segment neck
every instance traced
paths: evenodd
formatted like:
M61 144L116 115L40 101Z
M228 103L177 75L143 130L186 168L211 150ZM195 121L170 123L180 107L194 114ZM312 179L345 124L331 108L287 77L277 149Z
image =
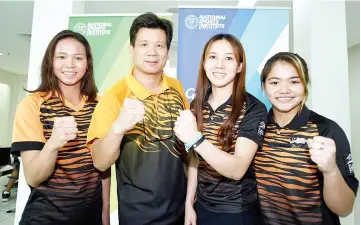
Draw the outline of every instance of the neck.
M140 71L135 68L133 72L133 75L137 81L143 85L147 90L155 94L159 92L161 89L162 72L161 72L158 74L146 74Z
M80 81L79 84L75 85L76 86L71 86L61 85L61 89L65 99L67 99L73 106L77 106L81 103L82 97L80 93Z
M287 125L291 122L298 112L300 108L300 106L298 106L287 112L284 112L279 110L275 108L273 108L273 113L275 122L281 127L285 127Z
M212 85L212 93L208 101L212 106L213 108L217 108L220 105L224 103L229 99L232 94L233 88L233 82L225 87L216 87Z

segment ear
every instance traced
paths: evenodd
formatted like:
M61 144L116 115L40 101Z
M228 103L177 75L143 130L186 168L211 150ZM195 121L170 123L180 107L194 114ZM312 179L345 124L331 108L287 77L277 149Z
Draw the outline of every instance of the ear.
M237 73L240 73L241 72L243 67L243 63L240 63L240 64L237 69Z
M167 58L169 59L171 53L171 49L169 47L167 54Z
M132 44L129 45L129 50L130 54L132 54L133 56L134 48Z

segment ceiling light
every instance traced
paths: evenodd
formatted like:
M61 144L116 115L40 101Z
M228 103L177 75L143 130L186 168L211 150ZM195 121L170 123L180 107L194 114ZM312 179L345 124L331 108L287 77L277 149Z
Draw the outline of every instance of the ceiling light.
M0 53L0 56L5 55L2 53Z

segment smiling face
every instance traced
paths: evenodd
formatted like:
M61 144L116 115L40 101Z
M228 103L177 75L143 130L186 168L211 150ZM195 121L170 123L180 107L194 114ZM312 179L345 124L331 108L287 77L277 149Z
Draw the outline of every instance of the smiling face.
M87 69L87 61L86 50L84 46L79 42L74 39L70 38L64 38L58 42L55 48L53 62L53 71L59 82L59 85L62 90L66 86L76 86L80 88L80 82L86 73Z
M296 113L300 109L301 103L306 99L305 92L305 88L301 81L300 77L296 70L294 66L286 62L280 61L275 63L275 64L266 78L264 84L264 88L269 100L273 106L274 109L280 112L287 113Z
M213 42L209 48L208 52L205 56L204 65L204 69L206 73L207 77L211 83L213 87L221 88L226 87L233 87L233 82L235 77L241 70L242 64L239 65L235 56L234 50L231 44L226 40L223 39Z
M167 46L166 33L162 29L142 28L137 32L135 41L134 46L130 45L130 52L131 52L136 72L139 72L146 75L161 75L166 64L169 53Z

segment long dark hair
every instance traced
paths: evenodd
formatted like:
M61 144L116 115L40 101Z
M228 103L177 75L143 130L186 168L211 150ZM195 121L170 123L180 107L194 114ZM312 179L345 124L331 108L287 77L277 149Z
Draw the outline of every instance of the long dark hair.
M57 43L61 40L66 38L70 38L75 40L79 42L85 47L87 60L87 69L85 74L81 81L81 87L80 94L87 97L87 102L92 102L96 100L98 90L95 84L93 68L93 59L91 51L90 45L84 36L79 33L68 30L64 30L55 35L54 38L49 43L44 55L41 66L41 82L38 88L34 90L25 90L31 93L40 92L44 93L45 97L51 93L54 97L54 95L58 94L61 100L64 101L64 95L59 85L58 79L53 71L53 66L54 54Z
M205 100L205 96L206 92L210 85L210 82L208 78L204 69L204 62L212 44L217 41L221 40L225 40L232 46L238 66L242 63L242 68L240 72L236 74L233 85L232 98L232 109L230 114L226 120L221 127L218 133L218 138L220 145L226 150L231 148L233 140L233 128L238 118L241 114L244 107L245 100L246 96L245 79L246 69L246 59L244 49L241 43L237 38L230 34L217 34L212 37L205 45L201 58L199 68L197 84L196 89L196 97L194 101L193 107L194 111L193 112L196 118L199 130L202 131L203 129L203 116L202 107Z

